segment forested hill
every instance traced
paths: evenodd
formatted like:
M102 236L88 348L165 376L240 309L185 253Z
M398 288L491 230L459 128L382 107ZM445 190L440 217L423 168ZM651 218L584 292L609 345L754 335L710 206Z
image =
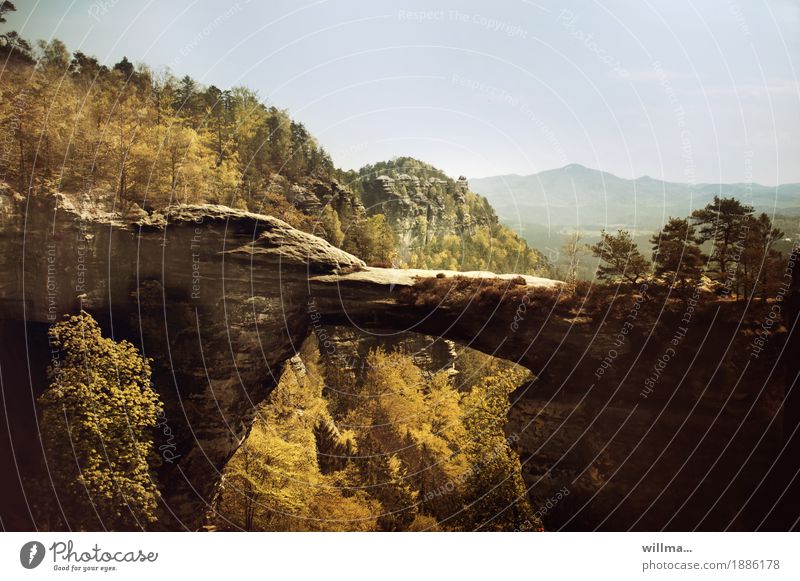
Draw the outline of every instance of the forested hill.
M126 58L110 67L79 51L72 53L58 39L32 45L14 33L6 33L7 44L0 49L0 57L6 64L0 78L0 191L18 200L26 196L58 191L97 211L122 213L132 217L176 203L216 203L276 216L301 229L312 232L374 264L404 264L434 268L485 269L541 274L545 266L540 255L500 223L486 199L469 192L465 179L455 181L429 165L410 158L400 158L349 172L336 170L329 155L300 122L245 87L202 86L192 78L133 64Z
M267 192L287 194L288 182L333 178L333 163L302 124L291 119L285 110L264 104L255 92L240 86L225 91L215 86L204 87L188 76L178 79L170 73L156 73L144 65L134 66L126 57L109 68L82 52L70 53L61 41L40 42L35 49L22 39L5 47L0 57L9 62L0 76L0 114L3 145L2 178L22 195L52 188L68 193L86 193L98 201L115 200L118 210L127 211L135 204L149 209L182 202L215 202L253 210L276 202Z
M543 273L547 267L543 257L510 229L500 224L497 215L487 199L471 191L465 177L460 176L456 181L434 166L410 157L400 157L365 166L358 171L343 174L363 201L368 213L385 215L398 237L397 249L402 260L416 267L473 270L485 269L506 272Z

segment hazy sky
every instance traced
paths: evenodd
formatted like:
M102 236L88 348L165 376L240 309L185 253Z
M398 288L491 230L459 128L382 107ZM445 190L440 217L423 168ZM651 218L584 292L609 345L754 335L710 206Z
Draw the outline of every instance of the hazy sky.
M796 0L684 2L680 0L549 3L544 1L357 1L353 0L209 2L95 0L16 0L18 10L6 23L31 39L55 37L112 65L123 56L224 88L242 84L257 90L268 103L286 108L318 137L340 167L351 168L402 154L432 162L454 176L478 177L509 173L529 174L575 162L630 178L643 175L676 181L703 182L800 182L800 9Z

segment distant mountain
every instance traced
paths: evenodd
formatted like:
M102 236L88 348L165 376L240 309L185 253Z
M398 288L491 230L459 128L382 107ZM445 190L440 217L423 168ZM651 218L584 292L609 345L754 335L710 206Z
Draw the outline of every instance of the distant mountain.
M605 228L625 227L643 234L656 230L671 216L680 217L689 215L692 210L705 205L716 195L732 196L752 205L759 211L795 216L800 215L800 184L788 184L772 187L755 184L702 184L692 185L658 180L646 176L630 180L577 164L526 176L512 175L498 176L469 180L471 189L489 200L504 223L514 226L522 226L523 231L539 231L543 228L559 231L577 229L592 232Z

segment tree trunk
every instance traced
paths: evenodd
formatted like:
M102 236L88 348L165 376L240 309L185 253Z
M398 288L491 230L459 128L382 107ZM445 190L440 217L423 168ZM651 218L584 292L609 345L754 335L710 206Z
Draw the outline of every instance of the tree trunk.
M26 188L27 178L25 170L25 162L24 149L22 125L21 124L18 131L19 155L20 153L19 166L19 193L27 196L27 192Z

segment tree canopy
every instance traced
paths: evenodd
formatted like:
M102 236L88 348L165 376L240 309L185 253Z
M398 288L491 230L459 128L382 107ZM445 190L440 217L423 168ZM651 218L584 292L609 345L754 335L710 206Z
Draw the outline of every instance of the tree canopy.
M150 466L153 461L154 449L151 431L162 408L158 396L150 385L150 365L130 343L103 337L100 328L89 314L83 312L53 326L50 331L50 344L58 354L49 369L50 386L40 397L42 439L47 464L60 509L51 511L64 520L63 525L79 530L140 530L155 522L159 494Z
M301 350L303 364L288 365L267 405L262 406L252 432L226 468L218 510L220 527L253 530L513 530L526 522L539 522L532 514L521 477L519 460L503 430L510 406L508 396L526 374L494 365L470 375L475 383L466 395L458 391L447 373L425 374L406 353L373 349L364 361L363 376L355 380L340 368L320 367L317 345L311 339Z

